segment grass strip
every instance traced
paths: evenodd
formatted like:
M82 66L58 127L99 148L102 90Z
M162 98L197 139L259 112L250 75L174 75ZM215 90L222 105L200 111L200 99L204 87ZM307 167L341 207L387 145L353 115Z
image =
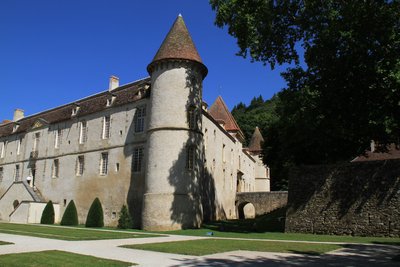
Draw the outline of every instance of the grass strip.
M372 244L376 244L395 245L400 246L400 238L378 237L367 237L349 236L327 235L310 234L292 233L270 232L261 233L253 232L236 232L233 230L228 231L224 230L224 231L217 230L212 227L204 227L200 229L192 229L163 232L165 234L170 234L190 236L205 236L212 231L214 237L240 238L253 239L287 240L302 241L331 242L349 243Z
M156 243L132 245L126 245L121 247L135 249L148 250L168 253L188 255L199 256L224 252L240 250L267 252L271 252L294 253L318 255L341 248L343 246L332 244L312 244L288 242L271 242L248 240L238 240L216 239L201 239L199 240L180 241L172 242Z
M73 240L77 241L82 240L92 240L111 239L134 238L155 237L159 235L152 235L133 232L107 231L96 229L75 228L51 226L42 226L36 225L22 224L0 223L0 232L3 233L15 234L55 239L68 240Z
M6 245L13 244L13 243L2 241L0 241L0 245Z
M12 254L0 255L0 266L17 267L34 267L51 266L74 267L78 266L93 267L101 266L104 267L110 267L131 266L136 264L131 263L100 258L72 253L61 251L48 251L25 253Z

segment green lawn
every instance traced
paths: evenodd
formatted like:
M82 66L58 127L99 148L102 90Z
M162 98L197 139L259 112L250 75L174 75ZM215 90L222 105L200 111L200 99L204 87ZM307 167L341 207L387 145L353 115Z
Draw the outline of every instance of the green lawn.
M31 267L54 266L71 267L80 266L91 267L91 266L95 267L99 266L103 267L114 266L131 266L135 264L130 263L112 260L98 258L91 256L82 255L78 254L60 251L45 251L41 252L23 253L0 255L0 266L17 267Z
M201 240L196 240L172 242L157 243L122 246L127 248L147 250L170 253L178 254L199 256L225 252L239 250L257 251L266 252L273 252L294 253L318 255L330 251L342 248L340 245L326 244L313 244L289 242L260 241L248 240L209 239L199 239Z
M277 232L271 227L271 231L268 231L268 227L262 226L260 224L264 223L269 226L271 226L271 222L266 221L272 217L262 216L261 218L241 220L230 220L214 222L203 225L201 229L192 229L172 231L162 232L165 234L185 235L194 236L205 236L209 233L212 232L215 237L247 238L258 239L288 240L303 241L333 242L352 243L382 244L395 245L400 245L400 238L378 237L341 236L335 235L299 234L301 233L289 233ZM275 227L276 229L280 227Z
M40 237L56 239L67 240L89 240L110 239L133 238L137 238L154 237L159 235L152 234L148 234L135 232L128 233L119 231L107 231L99 229L76 228L74 227L46 226L38 225L22 224L0 223L0 232L5 233Z
M220 231L213 228L208 228L205 226L200 229L193 229L162 232L166 234L171 234L193 236L206 236L208 232L212 232L214 237L242 238L253 239L261 239L284 240L307 241L330 242L355 243L380 244L396 245L400 245L400 238L371 237L342 236L330 235L303 234L297 233L290 233L268 232L263 233L253 232L238 232Z

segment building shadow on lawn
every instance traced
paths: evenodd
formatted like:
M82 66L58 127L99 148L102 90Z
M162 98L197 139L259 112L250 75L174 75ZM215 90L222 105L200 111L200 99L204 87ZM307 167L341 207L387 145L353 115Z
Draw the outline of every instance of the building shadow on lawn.
M369 266L380 266L397 267L399 263L392 259L398 255L400 251L398 248L386 246L372 246L346 245L343 249L325 254L321 255L300 254L296 255L290 254L285 255L277 253L273 253L270 257L265 256L249 257L245 256L246 252L241 251L239 252L229 252L224 254L229 256L229 259L218 258L218 255L187 259L177 259L181 262L177 266L319 266L358 266L362 267ZM296 251L291 252L296 253Z

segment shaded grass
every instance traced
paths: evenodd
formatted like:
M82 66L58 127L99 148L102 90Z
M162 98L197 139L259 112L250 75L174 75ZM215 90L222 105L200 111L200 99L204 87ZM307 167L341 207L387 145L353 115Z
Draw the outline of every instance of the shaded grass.
M13 243L2 241L0 241L0 245L4 245L13 244Z
M55 239L68 240L89 240L110 239L137 238L154 237L159 235L152 235L135 232L129 233L117 231L107 231L99 229L74 228L72 227L50 226L32 225L26 224L22 224L0 223L0 232L3 233L22 235Z
M329 244L313 244L289 242L273 242L265 241L243 240L213 239L201 239L199 240L180 241L174 242L157 243L134 245L126 245L122 247L128 248L154 251L178 254L198 256L240 250L267 252L272 252L293 253L317 255L343 247L339 245Z
M259 232L254 225L257 221L254 219L250 220L230 220L214 222L203 224L202 229L191 229L162 232L165 234L171 234L193 236L205 236L209 233L212 232L215 237L262 239L283 240L306 241L329 242L354 243L371 244L400 245L400 238L378 237L341 236L335 235L328 235L308 234L294 233L272 232ZM258 230L262 228L262 226L258 226Z
M105 267L118 266L131 266L135 264L131 263L99 258L96 257L83 255L55 250L56 251L47 251L27 253L10 254L2 255L0 257L0 266L21 267L61 266L66 267L73 267L77 266L94 267L101 266Z

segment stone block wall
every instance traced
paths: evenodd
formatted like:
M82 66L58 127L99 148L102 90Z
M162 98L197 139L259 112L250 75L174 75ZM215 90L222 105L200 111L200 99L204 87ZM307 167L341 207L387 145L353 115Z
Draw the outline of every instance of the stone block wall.
M288 207L287 211L285 231L290 232L366 236L400 236L400 160L364 162L324 166L310 166L298 168L291 173L289 184Z

